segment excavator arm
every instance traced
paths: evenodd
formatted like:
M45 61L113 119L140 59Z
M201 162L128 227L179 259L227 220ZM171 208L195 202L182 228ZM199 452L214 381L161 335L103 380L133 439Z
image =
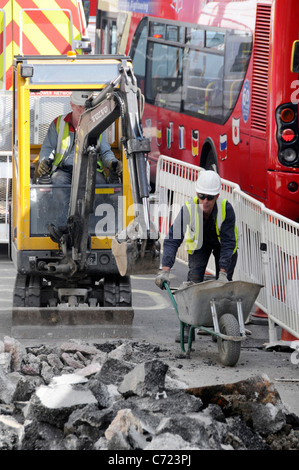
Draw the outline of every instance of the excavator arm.
M60 244L64 256L60 264L56 269L71 277L85 271L89 236L88 232L89 216L93 212L97 162L97 146L98 136L106 130L117 118L121 117L122 129L122 141L128 165L134 208L134 221L112 240L112 252L114 256L121 276L142 273L156 273L159 266L159 249L158 233L151 223L149 207L149 187L147 177L147 155L150 150L149 140L143 137L141 122L141 97L132 68L126 66L124 61L120 70L119 76L102 90L95 98L86 101L86 110L81 117L76 138L76 154L74 164L68 219L65 227L61 230L57 231L55 227L51 227L52 238Z

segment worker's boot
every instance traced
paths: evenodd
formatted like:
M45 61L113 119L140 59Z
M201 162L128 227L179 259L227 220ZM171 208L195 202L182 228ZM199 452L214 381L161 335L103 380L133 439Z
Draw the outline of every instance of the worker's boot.
M190 326L188 325L184 327L184 343L188 343L189 339ZM182 335L178 334L175 339L175 342L180 343L181 341L181 336ZM193 328L192 335L192 341L196 340L195 339L195 335L194 330Z

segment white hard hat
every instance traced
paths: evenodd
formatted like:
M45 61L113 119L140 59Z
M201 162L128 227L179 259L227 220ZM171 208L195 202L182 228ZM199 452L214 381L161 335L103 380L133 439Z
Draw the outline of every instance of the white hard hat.
M208 171L201 171L196 182L195 187L195 192L210 195L216 195L220 193L221 187L221 180L219 174L211 170L206 170Z
M71 95L71 102L76 105L79 106L84 106L87 99L91 96L92 92L90 91L73 91Z

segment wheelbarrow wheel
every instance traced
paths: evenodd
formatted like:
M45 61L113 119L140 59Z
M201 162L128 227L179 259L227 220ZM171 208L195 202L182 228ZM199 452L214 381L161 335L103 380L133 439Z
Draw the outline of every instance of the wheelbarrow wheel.
M240 354L241 346L241 342L237 341L225 340L219 337L217 338L218 348L221 363L226 366L234 366L238 361ZM222 334L229 336L240 336L240 331L239 324L236 318L231 314L228 313L221 316L219 320L219 329Z

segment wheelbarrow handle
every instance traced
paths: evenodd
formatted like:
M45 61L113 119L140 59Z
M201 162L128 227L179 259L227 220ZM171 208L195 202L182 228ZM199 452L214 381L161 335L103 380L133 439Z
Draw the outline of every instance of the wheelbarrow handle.
M180 320L179 315L177 304L171 291L168 283L164 281L163 286L168 293L174 307L180 323L180 338L181 348L184 353L187 351L185 351L184 342L184 331L185 323ZM188 347L187 356L189 355L191 349L192 339L192 331L193 327L191 327L191 329L189 333Z
M168 293L169 296L175 309L178 316L179 318L179 314L177 304L171 291L168 283L164 281L163 286Z

